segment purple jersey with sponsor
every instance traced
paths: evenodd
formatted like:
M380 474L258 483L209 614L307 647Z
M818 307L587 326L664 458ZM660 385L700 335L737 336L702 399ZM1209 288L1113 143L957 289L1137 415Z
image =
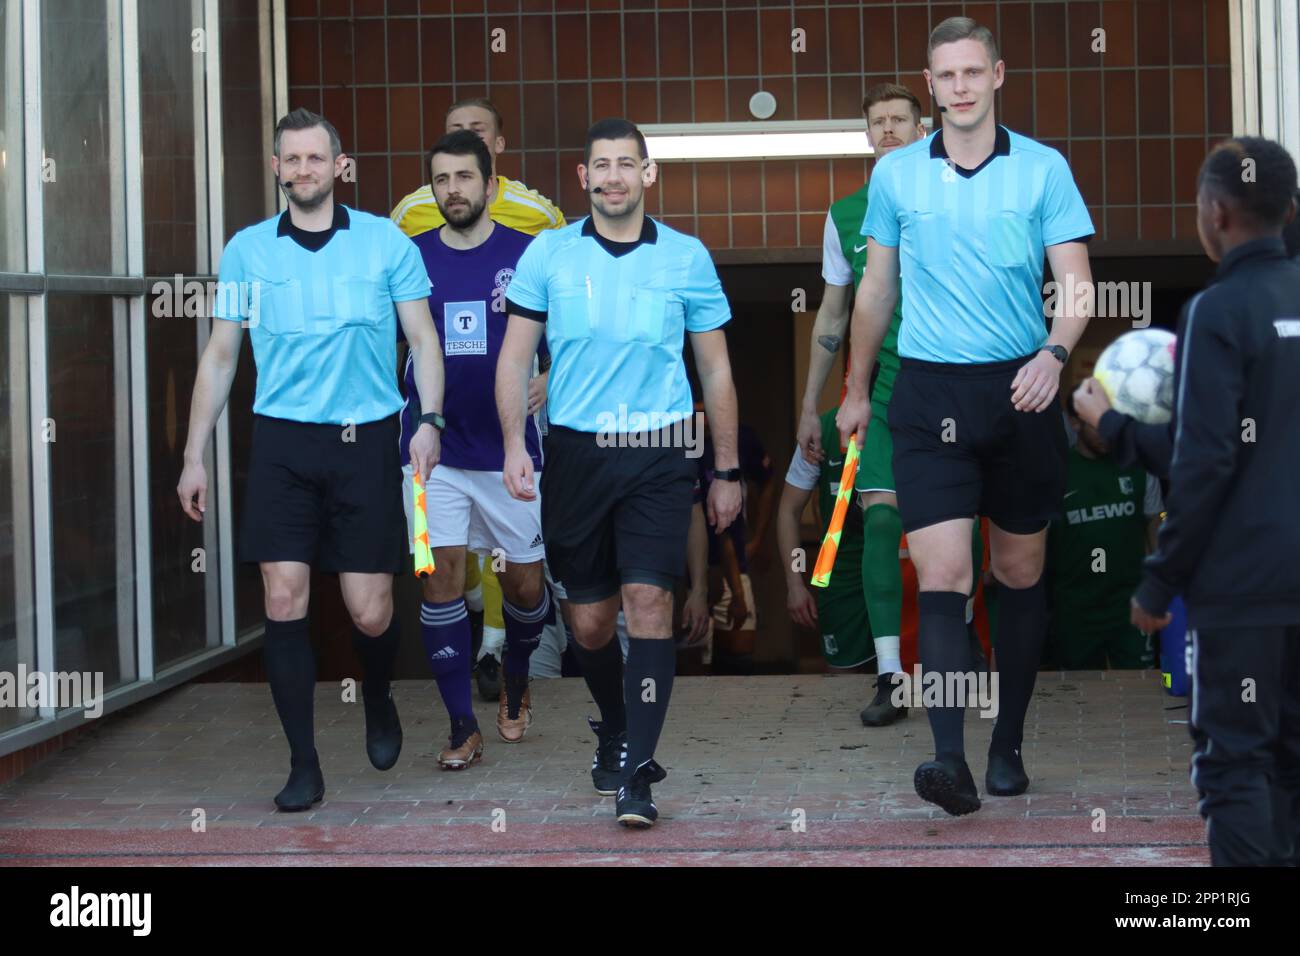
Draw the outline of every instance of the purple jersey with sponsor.
M447 424L441 439L441 465L469 470L502 471L504 464L503 437L494 394L497 361L507 326L505 295L517 261L533 237L497 223L486 242L470 250L453 249L442 241L442 228L423 232L412 239L421 254L432 284L429 305L443 349L445 380L443 413ZM406 403L402 411L401 457L404 465L409 462L409 443L417 425L421 407L415 380L414 363L408 354L404 374ZM534 416L525 419L525 443L535 468L541 469L540 440Z

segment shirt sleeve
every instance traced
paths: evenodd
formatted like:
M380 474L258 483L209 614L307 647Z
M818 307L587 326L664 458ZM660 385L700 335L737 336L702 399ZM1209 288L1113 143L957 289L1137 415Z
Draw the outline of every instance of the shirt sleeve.
M823 243L822 275L827 284L838 286L846 286L852 283L852 266L844 255L838 232L829 211L826 216Z
M1164 509L1159 480L1153 475L1147 472L1143 514L1149 517L1159 515Z
M1112 459L1123 468L1140 467L1161 478L1168 478L1173 444L1173 432L1172 423L1158 424L1141 423L1129 416L1109 408L1103 414L1098 424L1098 432L1110 447Z
M519 314L544 321L549 307L547 274L546 233L544 232L527 245L516 264L514 274L507 289L507 313Z
M810 463L805 459L799 446L797 444L785 477L786 483L803 490L810 491L814 489L820 476L820 471L819 467Z
M731 311L712 260L705 246L696 239L695 247L684 292L686 299L685 327L688 332L704 332L716 329L727 323L731 317Z
M1040 209L1043 245L1048 246L1070 241L1088 238L1095 234L1095 229L1067 162L1059 152L1053 150L1047 169L1047 176Z
M884 157L877 163L869 182L867 211L861 230L861 234L875 240L879 244L897 248L900 240L896 198L893 193L893 171L897 164L888 162L889 157Z
M391 299L395 302L407 301L428 297L432 285L420 252L416 244L395 226L387 226L384 231L390 244L388 275L388 286Z
M1166 518L1160 529L1156 552L1145 560L1143 579L1135 598L1150 614L1163 614L1174 596L1182 592L1204 555L1236 473L1243 448L1240 438L1241 402L1245 390L1246 362L1236 338L1238 326L1231 311L1195 313L1203 291L1186 306L1186 316L1178 331L1175 376L1175 435Z
M217 291L214 303L214 317L230 321L240 321L250 318L250 292L254 293L254 300L259 302L262 289L252 290L246 281L238 233L225 246L220 260Z

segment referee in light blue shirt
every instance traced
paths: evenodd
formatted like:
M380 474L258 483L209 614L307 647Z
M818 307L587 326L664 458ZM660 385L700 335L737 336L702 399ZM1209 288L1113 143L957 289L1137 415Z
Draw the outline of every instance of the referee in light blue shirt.
M1088 318L1072 301L1046 330L1041 295L1044 253L1057 281L1085 289L1092 283L1085 243L1095 230L1064 158L1057 152L996 124L992 104L1005 75L993 35L967 17L945 19L930 35L927 77L943 128L879 160L871 179L864 233L868 242L866 272L858 290L852 328L853 368L838 422L843 436L865 433L870 414L866 382L895 305L901 264L903 316L898 342L901 365L890 410L899 509L919 578L920 656L926 673L973 675L964 618L973 572L968 544L975 515L989 516L992 570L1002 586L997 635L998 707L985 780L987 794L1022 794L1029 785L1020 754L1025 713L1032 693L1046 629L1046 601L1041 580L1049 520L1061 510L1066 476L1066 435L1055 401L1062 369ZM937 757L916 769L917 794L955 816L979 809L979 794L965 759L962 699L927 708Z
M550 571L568 594L580 665L602 716L592 774L597 792L616 795L617 820L627 826L652 826L657 816L649 788L666 774L653 758L669 701L676 658L672 632L672 589L684 569L696 465L681 441L694 418L682 351L685 334L690 333L719 467L707 506L719 532L728 526L740 509L736 400L723 330L731 314L708 252L700 242L644 215L644 192L656 175L641 132L626 119L607 119L590 128L578 178L591 197L592 216L560 229L542 232L520 257L507 297L509 324L498 365L497 400L505 444L505 483L515 498L533 499L533 465L524 443L525 394L533 355L544 332L552 356L541 490L543 534ZM630 635L626 673L613 629L621 603Z
M334 203L333 183L346 163L335 128L322 117L301 108L279 120L271 166L288 200L287 212L237 232L222 253L215 324L197 372L179 494L186 515L201 522L208 488L202 455L215 422L227 400L246 322L257 368L254 430L240 539L240 559L259 563L264 582L266 614L264 650L268 681L291 751L291 776L274 801L281 811L304 811L323 798L324 783L314 744L313 699L316 672L306 617L311 566L339 575L342 595L354 622L354 645L362 662L367 754L376 769L389 770L400 755L402 731L389 688L399 637L392 606L392 580L407 554L396 415L403 403L396 386L396 320L411 346L424 416L410 444L411 460L425 477L439 458L443 375L439 344L427 303L430 282L417 248L390 221Z

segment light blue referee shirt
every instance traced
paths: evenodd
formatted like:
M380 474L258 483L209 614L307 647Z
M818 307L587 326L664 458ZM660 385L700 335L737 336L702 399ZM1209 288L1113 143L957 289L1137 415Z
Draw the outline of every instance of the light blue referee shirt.
M1044 247L1093 236L1093 224L1064 157L1058 151L998 125L994 153L974 171L951 164L940 131L881 158L871 175L867 211L861 232L883 246L900 247L903 311L897 349L902 357L942 363L977 363L1011 360L1035 353L1048 339L1042 305Z
M684 333L715 330L730 320L731 312L710 256L701 241L646 217L638 241L614 242L598 235L591 218L539 234L521 255L508 290L508 312L545 322L552 363L548 387L548 420L553 424L588 433L639 431L661 428L694 413L683 355Z
M400 410L403 403L396 384L396 315L393 303L428 297L431 284L418 249L388 218L336 206L330 237L314 252L295 241L288 211L242 230L229 241L221 257L215 315L222 320L248 320L257 373L254 413L306 423L362 424L386 418Z

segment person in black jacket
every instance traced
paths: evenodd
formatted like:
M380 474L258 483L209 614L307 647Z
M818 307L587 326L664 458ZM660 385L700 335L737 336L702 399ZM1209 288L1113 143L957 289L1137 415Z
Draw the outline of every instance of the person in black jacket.
M1096 378L1087 378L1076 388L1075 400L1085 412L1083 419L1096 428L1111 450L1110 455L1121 467L1142 467L1162 480L1168 480L1168 469L1173 449L1173 424L1145 424L1112 409ZM1300 262L1300 214L1296 214L1282 231L1286 255ZM1296 189L1293 200L1300 211L1300 189Z
M1076 393L1076 404L1118 440L1117 449L1170 478L1167 516L1132 603L1132 621L1140 630L1151 632L1169 623L1168 606L1175 594L1184 595L1193 649L1192 733L1195 743L1192 770L1214 865L1297 865L1300 830L1300 498L1295 485L1300 469L1300 432L1294 417L1300 408L1300 264L1288 259L1281 232L1296 217L1297 168L1285 148L1268 140L1246 137L1225 141L1208 156L1199 175L1198 228L1206 253L1219 265L1212 284L1189 301L1179 319L1173 419L1169 426L1145 426L1107 410L1095 382Z
M1297 214L1283 230L1283 238L1286 248L1286 255L1300 262L1300 214ZM1294 197L1297 208L1300 211L1300 189L1298 189Z

